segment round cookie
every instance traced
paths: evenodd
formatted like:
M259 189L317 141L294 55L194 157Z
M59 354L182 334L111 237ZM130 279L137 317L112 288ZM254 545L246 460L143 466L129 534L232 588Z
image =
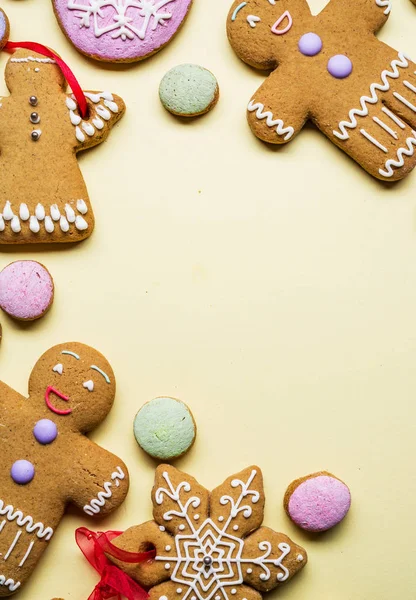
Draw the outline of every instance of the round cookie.
M63 32L79 51L89 57L106 62L135 62L148 57L162 49L177 33L185 19L191 6L192 0L148 0L144 1L130 0L52 0L54 11Z
M312 532L322 532L330 529L341 522L348 513L351 503L351 497L349 488L345 483L326 471L312 474L292 482L285 493L284 502L284 507L290 519L302 529Z
M204 114L212 109L218 101L219 95L219 88L218 83L214 75L208 70L198 65L192 64L182 64L173 68L165 74L160 84L159 91L159 96L163 106L174 115L186 117L192 117Z
M7 16L1 8L0 11L0 49L2 49L7 42L9 38L10 28L9 21Z
M192 414L187 405L179 400L167 397L160 397L147 402L136 415L133 428L136 441L147 454L159 460L169 460L180 457L188 451L194 443L196 435L196 425Z
M38 262L26 260L28 261L17 261L10 264L0 272L0 307L10 316L16 319L27 321L38 319L46 313L52 304L54 296L54 286L52 278L50 274L46 268Z

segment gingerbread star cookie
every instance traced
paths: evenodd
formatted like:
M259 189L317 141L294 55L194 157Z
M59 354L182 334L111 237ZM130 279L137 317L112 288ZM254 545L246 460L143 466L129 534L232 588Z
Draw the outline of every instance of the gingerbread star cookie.
M36 363L29 380L29 397L25 398L0 381L0 597L5 597L20 589L30 576L57 528L68 502L77 506L91 517L107 515L124 501L129 488L129 478L126 466L119 458L87 439L84 434L99 425L110 411L115 396L115 379L110 365L98 351L79 343L68 343L51 348Z
M331 0L318 16L313 16L306 0L236 0L232 6L227 21L228 36L233 49L242 60L256 68L273 71L248 103L248 120L253 133L260 139L273 144L282 144L291 141L301 130L307 120L311 120L330 140L355 160L373 176L385 181L394 181L404 178L416 165L416 66L407 55L397 51L378 40L375 35L390 16L392 0Z
M154 520L129 529L113 541L114 545L126 551L139 552L155 547L157 557L150 562L136 564L124 563L114 558L108 557L140 584L149 589L150 600L261 600L261 593L267 592L290 580L307 562L307 552L284 535L262 526L265 500L261 470L257 466L250 467L231 477L210 493L192 477L168 465L160 465L157 470L152 494Z
M27 50L18 50L9 58L6 68L6 83L11 95L0 100L0 163L2 174L0 181L0 244L18 244L60 242L77 242L89 237L94 227L94 217L86 186L77 162L77 153L105 141L112 127L121 117L125 110L124 102L118 97L109 92L85 92L88 104L89 113L85 120L81 117L77 103L72 93L66 93L66 82L55 60Z

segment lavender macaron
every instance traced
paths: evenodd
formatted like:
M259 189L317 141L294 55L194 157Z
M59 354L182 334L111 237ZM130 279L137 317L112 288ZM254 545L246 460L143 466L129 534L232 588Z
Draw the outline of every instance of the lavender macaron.
M290 519L301 528L310 532L321 532L329 530L341 522L348 513L351 503L351 495L348 486L342 481L328 472L318 472L296 480L289 485L284 498L284 507Z

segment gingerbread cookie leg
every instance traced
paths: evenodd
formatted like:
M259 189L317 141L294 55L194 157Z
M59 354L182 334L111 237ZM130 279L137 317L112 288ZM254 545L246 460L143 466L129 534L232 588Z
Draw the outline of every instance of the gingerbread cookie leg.
M250 101L247 108L247 116L249 124L254 134L263 141L274 144L281 144L289 142L303 127L308 117L307 104L293 94L293 90L286 85L288 75L282 67L269 76L263 85L259 88Z
M340 121L336 129L332 132L336 144L349 154L371 174L380 179L394 181L404 178L416 165L416 79L415 74L416 66L402 53L397 54L381 73L379 78L370 85L368 93L357 99L356 106L350 110L346 119ZM317 118L318 123L325 123L324 113ZM331 132L325 132L331 137Z

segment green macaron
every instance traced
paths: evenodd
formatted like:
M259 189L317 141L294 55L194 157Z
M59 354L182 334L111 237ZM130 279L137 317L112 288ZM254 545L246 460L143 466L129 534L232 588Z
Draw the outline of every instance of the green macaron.
M192 414L186 404L179 400L167 397L159 397L144 404L135 417L133 429L136 441L147 454L159 460L170 460L181 456L187 452L194 443L196 435L196 425Z
M198 65L192 64L182 64L173 68L165 74L160 84L159 91L159 97L164 107L173 114L185 117L192 117L204 114L214 107L218 100L219 94L219 90L218 83L214 75L208 70Z

